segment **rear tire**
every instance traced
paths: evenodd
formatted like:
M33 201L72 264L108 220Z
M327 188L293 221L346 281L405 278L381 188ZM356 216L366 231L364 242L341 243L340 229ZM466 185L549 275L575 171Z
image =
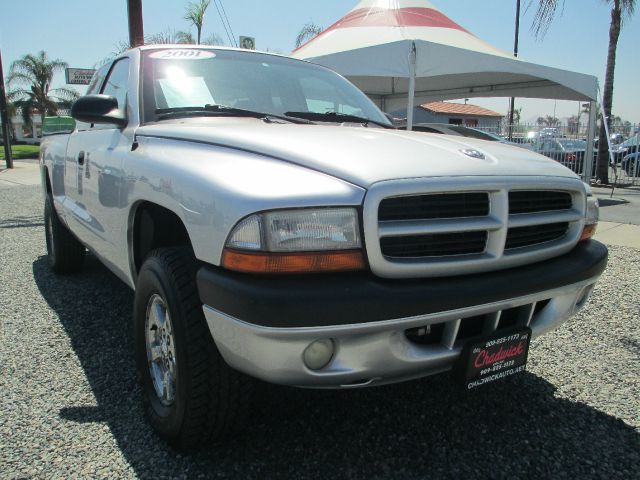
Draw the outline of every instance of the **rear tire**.
M44 213L45 233L46 245L48 256L48 262L52 271L59 274L75 272L81 269L86 255L85 247L80 243L60 220L54 208L52 197L48 194L45 199Z
M189 248L165 248L151 252L141 268L136 285L134 308L135 343L138 374L142 384L145 412L151 424L161 437L178 450L187 451L214 441L222 440L244 422L248 408L251 380L228 366L218 352L204 317L196 285L197 262Z

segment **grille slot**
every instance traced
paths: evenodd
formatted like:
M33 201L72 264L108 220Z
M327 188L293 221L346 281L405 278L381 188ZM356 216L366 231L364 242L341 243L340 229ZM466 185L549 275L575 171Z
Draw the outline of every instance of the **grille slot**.
M416 220L488 216L490 207L489 196L487 192L471 192L469 193L454 193L419 195L387 198L380 203L378 214L378 221Z
M559 239L565 236L568 230L569 226L568 222L557 223L509 228L505 245L505 250L525 247L539 244Z
M567 210L572 207L572 195L566 192L554 191L522 190L520 191L513 191L509 192L509 214L515 214Z
M551 299L530 303L502 310L498 310L484 314L470 316L448 321L405 330L405 336L410 342L426 347L430 347L439 345L451 350L462 347L467 341L492 334L501 331L519 327L532 326L537 320L539 315Z
M484 252L487 240L487 231L474 231L470 232L450 233L402 236L381 238L380 243L383 255L396 258L423 257L449 256L454 255L477 254Z

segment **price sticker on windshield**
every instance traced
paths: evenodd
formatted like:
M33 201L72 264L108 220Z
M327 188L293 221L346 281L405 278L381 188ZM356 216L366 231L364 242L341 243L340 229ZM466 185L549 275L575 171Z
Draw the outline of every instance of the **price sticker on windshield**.
M213 52L205 50L187 49L170 49L166 50L163 50L151 53L150 58L158 59L177 60L197 60L213 58L217 55Z

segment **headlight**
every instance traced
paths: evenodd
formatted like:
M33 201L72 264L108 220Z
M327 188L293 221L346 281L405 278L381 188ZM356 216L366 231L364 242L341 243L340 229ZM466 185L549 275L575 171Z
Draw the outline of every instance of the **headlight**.
M585 220L585 225L580 240L586 240L594 236L596 231L599 218L599 205L598 200L592 193L591 188L587 186L587 198Z
M320 208L316 209L281 210L252 215L239 222L229 235L223 255L223 266L233 270L258 273L281 273L356 270L364 268L357 211L353 208Z

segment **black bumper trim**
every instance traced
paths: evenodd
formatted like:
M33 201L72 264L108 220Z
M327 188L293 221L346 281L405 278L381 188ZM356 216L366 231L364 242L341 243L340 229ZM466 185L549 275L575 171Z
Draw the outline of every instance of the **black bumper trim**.
M603 244L592 240L581 243L565 255L541 262L511 269L477 274L440 278L400 280L381 279L368 273L284 276L264 276L236 273L205 265L198 271L197 280L200 297L203 304L248 323L269 327L308 327L331 326L379 321L434 313L496 302L524 296L573 284L596 277L606 269L608 250Z

